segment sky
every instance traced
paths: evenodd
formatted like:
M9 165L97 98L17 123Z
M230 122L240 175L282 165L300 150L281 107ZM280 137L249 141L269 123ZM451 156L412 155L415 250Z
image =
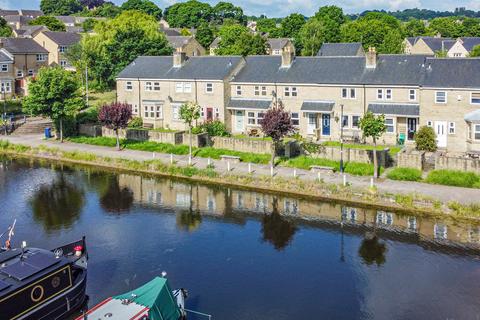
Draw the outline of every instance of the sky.
M338 0L336 1L328 0L232 0L225 0L242 7L247 15L257 15L264 14L270 17L282 17L295 12L301 13L307 16L311 16L320 6L333 4L342 7L346 13L359 13L365 10L379 9L392 10L401 10L409 8L416 8L437 10L444 11L451 11L458 7L465 7L472 10L480 11L480 0L445 0L441 1L437 0ZM40 0L0 0L0 8L5 9L35 9L39 8ZM152 0L162 9L180 1L172 0ZM204 1L213 5L220 1L208 0ZM123 0L113 0L116 4L121 4Z

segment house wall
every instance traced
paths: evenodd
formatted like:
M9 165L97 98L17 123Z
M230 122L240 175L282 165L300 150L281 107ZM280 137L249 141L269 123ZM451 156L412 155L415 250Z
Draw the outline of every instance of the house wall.
M461 57L463 58L468 57L469 53L464 47L461 42L457 40L447 53L447 56L450 57Z
M57 44L43 33L38 33L33 39L44 48L49 52L49 56L48 63L49 64L55 63L60 65L60 57L59 48Z
M12 62L11 61L9 62L0 62L0 65L6 64L8 66L8 70L5 72L0 71L0 83L7 87L9 82L11 88L10 92L5 92L5 96L1 91L0 94L0 100L6 99L10 99L14 96L15 92L15 77L14 66Z
M192 37L189 41L188 44L184 45L180 50L176 50L181 52L185 52L187 56L191 57L192 56L202 56L206 54L206 50L205 49L196 39Z
M40 69L40 68L48 66L48 61L37 61L37 54L14 54L14 70L13 74L15 79L15 90L16 94L22 96L27 94L27 83L29 76L29 70L33 71L33 74L36 75ZM22 71L22 76L18 76L18 71Z
M433 55L434 53L431 49L423 40L424 39L420 39L412 46L411 50L411 54L420 54Z

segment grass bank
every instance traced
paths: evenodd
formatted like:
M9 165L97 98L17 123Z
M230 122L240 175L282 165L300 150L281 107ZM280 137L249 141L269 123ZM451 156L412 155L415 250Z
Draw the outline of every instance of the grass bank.
M289 159L283 159L281 164L289 167L293 167L302 169L309 170L311 166L321 166L332 167L336 172L340 171L340 162L328 159L321 158L317 158L305 156L300 156L295 158ZM353 175L362 176L366 176L373 175L374 171L373 165L364 163L346 162L344 165L344 169L346 173ZM380 168L381 172L383 172L383 168Z
M431 184L450 186L469 188L476 188L480 189L480 175L470 172L451 170L432 170L424 180L422 177L422 171L414 168L403 168L399 167L391 170L387 173L387 178L394 180L407 181L419 181Z

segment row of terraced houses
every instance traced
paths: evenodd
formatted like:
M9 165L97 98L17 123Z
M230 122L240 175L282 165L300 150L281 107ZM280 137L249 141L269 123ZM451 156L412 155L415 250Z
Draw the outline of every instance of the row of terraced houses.
M418 55L378 55L372 47L367 53L360 55L326 55L311 57L295 57L294 53L287 49L281 56L203 56L187 58L182 52L176 52L173 56L149 57L139 57L122 71L117 77L117 100L131 104L135 115L143 118L145 124L157 128L186 129L179 116L180 105L188 101L198 102L202 109L202 120L221 120L233 134L247 134L258 129L266 110L276 104L281 104L291 115L292 121L302 135L317 141L339 140L342 125L344 139L354 141L360 139L359 119L367 112L385 115L387 130L381 140L386 144L395 144L402 140L412 145L414 136L420 126L432 126L436 132L439 147L450 152L480 151L480 59L444 59Z

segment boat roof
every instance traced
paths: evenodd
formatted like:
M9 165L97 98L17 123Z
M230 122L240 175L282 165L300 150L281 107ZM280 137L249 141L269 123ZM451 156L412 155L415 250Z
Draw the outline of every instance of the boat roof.
M143 306L132 302L125 304L121 300L109 298L110 299L105 300L93 308L89 310L87 314L89 319L104 319L108 313L110 318L117 320L135 320L140 319L144 316L148 315L149 308ZM83 315L76 319L84 319Z
M48 250L33 248L25 248L24 251L23 258L21 249L14 249L6 251L0 251L0 298L20 288L38 280L46 275L71 263L68 259L62 256L56 257L54 253Z

